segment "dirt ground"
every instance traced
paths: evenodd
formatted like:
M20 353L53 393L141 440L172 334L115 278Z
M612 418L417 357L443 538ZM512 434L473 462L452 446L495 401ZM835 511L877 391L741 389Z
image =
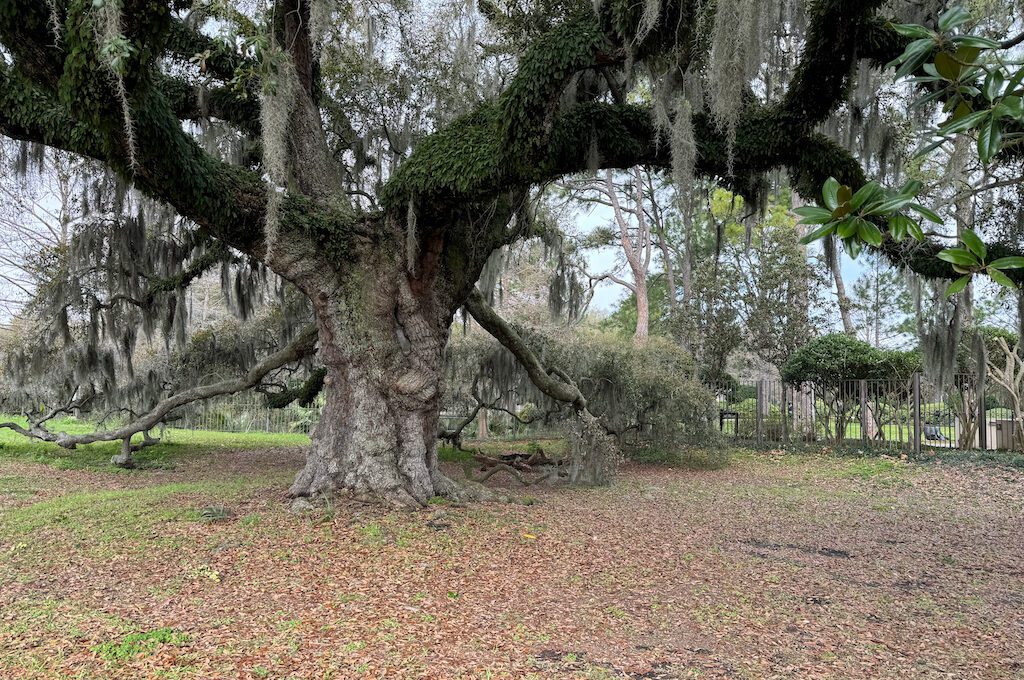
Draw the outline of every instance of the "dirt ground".
M455 506L439 503L419 513L403 513L341 502L303 515L290 514L282 493L301 461L300 449L207 452L163 468L125 473L57 468L0 458L0 678L894 678L1021 678L1024 666L1024 472L992 467L909 464L894 460L736 452L723 470L691 470L662 466L627 466L613 486L599 489L514 489L526 504Z

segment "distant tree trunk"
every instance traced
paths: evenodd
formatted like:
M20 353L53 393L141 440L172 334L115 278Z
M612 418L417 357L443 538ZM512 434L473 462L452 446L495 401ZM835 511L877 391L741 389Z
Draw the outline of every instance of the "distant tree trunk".
M477 438L482 440L489 438L489 419L488 415L489 413L488 409L484 408L479 411L477 422Z
M637 307L637 322L635 332L633 338L635 344L641 345L646 343L649 337L649 304L648 287L645 278L636 275L635 280L635 292Z
M848 296L842 276L837 246L831 237L825 240L825 251L827 261L835 282L838 305L845 333L856 338L856 328L852 321L851 310L852 305Z
M675 274L670 251L666 240L663 231L659 231L658 236L658 244L662 254L665 270L667 291L666 296L668 306L670 313L674 313L677 307ZM687 287L690 285L687 279Z

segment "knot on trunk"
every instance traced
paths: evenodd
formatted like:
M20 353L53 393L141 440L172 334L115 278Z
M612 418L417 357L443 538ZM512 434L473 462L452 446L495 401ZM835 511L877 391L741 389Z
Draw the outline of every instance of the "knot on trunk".
M405 372L398 378L394 385L395 391L399 394L405 396L411 396L425 402L434 398L438 392L438 382L436 376L426 371L413 369Z

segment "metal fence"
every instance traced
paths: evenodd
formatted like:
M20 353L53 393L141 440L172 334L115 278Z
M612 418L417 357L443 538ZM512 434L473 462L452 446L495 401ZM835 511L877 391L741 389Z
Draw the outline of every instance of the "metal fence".
M270 408L260 395L254 394L199 402L184 408L176 410L169 420L169 424L173 427L184 429L232 432L310 433L319 421L321 408L317 405L306 408L293 404L283 408Z
M826 384L788 385L776 379L707 386L714 398L713 425L726 437L740 442L764 445L809 442L828 445L869 447L918 452L927 448L1024 450L1024 416L1013 405L1015 400L1001 386L980 383L975 375L956 375L942 386L931 385L918 373L907 380L847 380ZM233 432L311 433L320 419L320 404L305 408L294 404L282 409L270 408L261 395L251 394L208 400L175 410L166 424L173 428ZM541 422L526 426L500 412L491 412L488 439L540 438L560 435L558 428ZM15 404L4 398L3 409L9 413L46 411L42 403ZM449 428L464 417L457 413L441 413L441 424ZM114 427L123 417L114 416L99 424L103 427ZM468 439L476 435L476 421L464 431Z
M708 386L715 396L718 428L725 436L741 441L763 444L808 441L847 446L878 447L919 452L924 448L1024 450L1024 420L1015 412L1008 394L997 386L978 383L975 375L955 375L943 385L931 385L919 373L905 380L840 380L828 385L811 383L796 387L774 380Z

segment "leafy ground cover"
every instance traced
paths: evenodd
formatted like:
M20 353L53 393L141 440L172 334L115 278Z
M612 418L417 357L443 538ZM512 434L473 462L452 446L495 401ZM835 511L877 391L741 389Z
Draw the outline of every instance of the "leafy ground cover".
M586 490L530 488L531 504L456 506L440 502L419 513L398 513L340 501L299 516L289 512L282 493L302 460L302 450L266 436L225 449L217 437L199 432L189 441L172 438L161 464L127 472L109 470L99 462L69 464L67 454L40 446L30 455L12 440L0 449L0 678L539 678L898 677L1015 678L1024 671L1024 471L996 465L923 464L888 458L731 451L726 465L720 452L691 452L667 465L629 464L612 487Z

